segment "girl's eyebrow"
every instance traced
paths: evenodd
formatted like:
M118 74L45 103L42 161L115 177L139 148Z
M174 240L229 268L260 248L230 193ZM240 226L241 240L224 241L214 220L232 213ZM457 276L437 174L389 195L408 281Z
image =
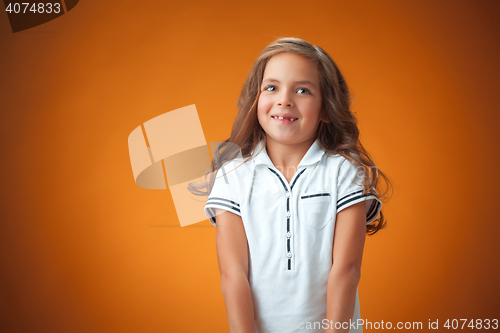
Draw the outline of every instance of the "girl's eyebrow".
M295 83L304 84L308 84L312 85L315 89L316 87L311 81L307 80L303 80L301 81L295 81ZM280 83L280 81L272 78L267 78L263 80L263 82L266 81L275 82Z

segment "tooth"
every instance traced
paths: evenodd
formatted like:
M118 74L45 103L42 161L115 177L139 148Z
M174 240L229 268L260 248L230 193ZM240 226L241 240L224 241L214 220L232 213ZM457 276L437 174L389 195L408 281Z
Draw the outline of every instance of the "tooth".
M283 117L279 116L278 119L283 120Z

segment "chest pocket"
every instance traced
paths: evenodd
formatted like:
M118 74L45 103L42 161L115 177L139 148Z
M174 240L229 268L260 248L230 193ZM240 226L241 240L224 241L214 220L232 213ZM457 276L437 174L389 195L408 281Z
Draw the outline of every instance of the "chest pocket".
M327 191L314 191L314 193L304 193L300 195L298 206L300 223L305 223L319 230L324 228L333 218L333 213L331 207L331 194Z

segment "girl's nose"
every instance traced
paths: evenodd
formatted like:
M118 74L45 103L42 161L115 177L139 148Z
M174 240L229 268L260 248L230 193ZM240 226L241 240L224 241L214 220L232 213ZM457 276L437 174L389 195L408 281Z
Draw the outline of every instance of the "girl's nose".
M277 102L278 106L285 106L289 107L293 106L293 100L290 95L287 91L283 91L280 95Z

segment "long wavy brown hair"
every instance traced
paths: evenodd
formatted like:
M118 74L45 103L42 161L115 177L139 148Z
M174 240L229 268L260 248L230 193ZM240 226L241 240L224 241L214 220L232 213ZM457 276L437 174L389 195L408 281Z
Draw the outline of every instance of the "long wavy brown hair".
M320 88L322 95L322 105L321 112L327 116L330 122L320 122L318 129L319 145L329 154L340 154L350 161L365 173L363 188L363 193L376 193L382 202L386 202L390 199L387 195L392 188L391 182L387 176L376 167L370 155L364 148L359 139L359 131L356 118L351 110L351 95L343 75L331 57L319 46L310 44L302 39L289 37L277 39L266 47L257 58L245 82L237 103L239 111L232 128L231 136L219 145L214 152L210 170L205 176L205 183L192 183L187 187L192 194L208 196L211 191L218 169L227 161L234 159L240 151L246 163L259 152L252 154L260 140L266 140L266 135L257 118L257 108L265 67L270 58L277 54L284 52L291 52L301 55L317 64L320 75ZM387 225L382 209L379 218L366 226L368 235L372 235ZM380 179L384 179L386 187L381 188Z

